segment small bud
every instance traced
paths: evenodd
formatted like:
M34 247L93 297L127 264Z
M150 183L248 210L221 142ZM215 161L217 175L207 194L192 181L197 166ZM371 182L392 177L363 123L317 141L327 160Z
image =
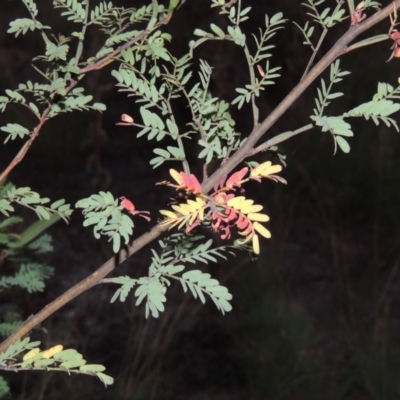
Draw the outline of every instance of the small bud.
M127 114L122 114L121 116L121 120L126 123L132 124L134 123L134 119L130 116Z

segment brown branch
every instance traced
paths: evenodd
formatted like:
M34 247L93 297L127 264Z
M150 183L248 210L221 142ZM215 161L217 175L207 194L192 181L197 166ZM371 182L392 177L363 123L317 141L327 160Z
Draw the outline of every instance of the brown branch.
M151 31L146 29L138 35L119 47L111 53L99 60L93 64L86 67L80 69L79 74L85 74L91 71L101 69L105 66L112 62L115 57L119 55L122 51L127 49L147 35Z
M351 26L349 30L339 39L331 49L292 90L262 123L255 128L241 148L231 157L212 175L203 183L202 187L204 192L210 191L216 182L231 171L248 156L248 154L259 140L292 105L300 96L325 69L334 61L346 52L347 46L358 36L387 17L393 10L393 3L396 7L400 7L400 0L395 0L392 3L376 13L362 23L356 26Z
M40 119L39 123L34 130L31 135L30 139L25 143L11 162L1 174L0 177L0 183L7 178L9 174L23 159L35 140L39 134L41 129L45 123L50 112L53 106L49 105L45 111Z
M362 33L388 16L393 9L393 3L396 7L400 7L400 0L396 0L379 12L378 12L358 26L351 27L347 33L340 38L332 48L318 63L309 73L287 96L277 107L261 124L256 127L242 147L210 177L203 183L202 187L204 193L210 191L214 185L223 175L227 174L248 156L255 144L288 109L311 84L333 61L344 53L349 43ZM115 259L111 258L102 265L99 269L64 293L54 301L50 303L35 315L31 316L17 331L0 344L0 353L4 352L9 346L22 337L56 311L80 294L97 284L116 267ZM120 263L130 256L161 235L167 229L164 227L155 226L151 231L143 235L134 241L128 248L128 255L123 258Z
M165 17L151 30L147 29L142 32L103 58L91 65L80 69L79 74L82 75L92 71L101 69L112 62L115 57L119 55L122 51L127 49L147 35L165 23ZM10 173L23 159L35 140L39 134L41 129L45 123L48 115L51 111L52 105L49 105L41 118L39 123L31 135L30 139L25 143L9 165L7 167L0 175L0 183L5 180ZM78 81L72 81L66 90L67 94L77 85ZM79 81L84 77L80 76Z

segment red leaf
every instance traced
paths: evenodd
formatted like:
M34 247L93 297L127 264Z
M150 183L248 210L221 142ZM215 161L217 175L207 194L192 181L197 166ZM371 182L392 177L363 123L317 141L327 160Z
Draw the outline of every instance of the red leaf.
M226 187L231 188L235 187L234 186L239 184L239 183L247 173L248 171L248 167L244 167L242 170L238 171L231 175L229 179L226 182Z
M226 240L230 238L231 236L231 234L229 226L227 226L223 228L220 230L224 233L221 234L221 239Z
M192 192L200 194L202 190L201 187L201 185L196 177L192 174L190 176L191 186L190 188Z
M135 207L131 201L127 199L123 196L120 197L121 203L121 205L129 212L133 212L135 209Z
M182 183L183 187L190 191L194 193L199 194L201 193L201 186L199 182L196 177L192 174L189 176L185 173L180 171L180 175L182 179Z
M217 190L224 187L224 183L225 183L226 176L224 176L218 180L214 186L214 191L218 191Z
M249 223L249 220L242 215L241 214L236 223L236 225L239 229L243 229L247 227Z
M227 220L230 221L234 220L237 216L236 211L232 208L228 209L227 208L227 212L229 212L228 217L227 215Z

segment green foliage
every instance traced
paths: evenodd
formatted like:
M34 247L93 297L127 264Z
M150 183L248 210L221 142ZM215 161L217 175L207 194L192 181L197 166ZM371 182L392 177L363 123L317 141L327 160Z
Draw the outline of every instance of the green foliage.
M29 293L40 292L44 290L46 279L53 275L54 269L40 261L39 256L53 250L50 236L42 233L56 222L62 218L67 218L71 211L69 205L65 205L64 199L51 205L51 210L55 211L50 218L37 221L21 233L15 233L15 226L23 221L21 217L11 216L0 219L0 265L2 273L0 277L0 293L13 288L21 288ZM43 216L43 212L38 211L33 204L44 203L36 193L32 192L27 188L17 191L12 183L0 185L0 201L4 214L15 211L10 204L13 201L29 207L33 207L39 216ZM18 313L10 311L1 316L0 325L0 336L8 336L15 332L22 324L22 316ZM21 349L17 343L7 350L6 354L1 356L0 369L8 369L8 365L14 361L14 354L18 354ZM0 399L9 393L9 388L4 378L0 377ZM29 343L24 343L28 346L23 349L29 349ZM9 361L5 360L9 356Z
M67 222L68 222L68 217L72 214L72 210L69 204L66 204L64 199L61 199L52 203L48 206L44 205L50 203L50 199L46 198L41 198L39 194L33 191L28 187L15 188L14 186L9 186L6 193L0 193L0 212L9 217L9 213L15 211L14 207L10 204L15 203L28 208L34 211L40 219L49 220L53 214L57 214Z
M329 85L326 85L325 80L321 78L321 89L317 88L317 92L318 96L315 100L316 105L316 109L314 109L314 115L317 117L321 117L326 107L329 105L330 101L339 97L343 96L343 93L337 92L332 93L332 89L334 84L342 81L342 77L351 73L348 71L341 71L339 67L341 62L338 60L331 65L330 70L330 81Z
M115 62L111 74L119 91L133 98L140 111L140 122L123 113L121 124L136 128L138 138L145 136L154 143L154 156L149 162L154 169L170 161L181 164L183 175L173 169L178 185L187 189L185 197L195 193L200 202L184 203L179 198L173 205L179 212L172 225L186 230L159 240L159 251L152 250L152 257L147 276L136 277L122 276L103 280L119 285L110 302L125 301L132 291L138 306L144 303L146 316L158 317L165 309L168 290L174 280L204 304L209 297L222 313L231 311L232 296L226 287L208 273L201 270L199 265L217 261L239 246L214 247L212 239L190 234L191 229L212 228L215 233L222 226L226 227L224 239L230 239L230 229L235 223L242 231L238 233L246 237L255 229L263 236L270 237L270 232L258 222L269 221L269 215L257 213L263 208L252 200L234 195L248 171L247 180L260 181L261 177L284 182L276 173L281 166L247 160L250 169L244 168L216 185L214 203L197 206L207 198L199 181L191 172L186 149L198 149L197 157L202 164L204 180L241 147L246 141L237 130L231 107L241 108L247 103L251 109L254 130L260 125L258 101L279 78L281 67L270 62L274 45L272 41L287 21L281 12L264 18L265 24L253 37L251 45L241 25L250 18L251 7L242 7L244 1L211 0L211 4L226 20L226 24L219 26L213 23L206 29L194 28L195 39L189 43L186 54L178 58L173 54L170 34L161 31L179 4L178 0L170 1L168 11L155 0L138 8L117 7L110 1L100 1L93 5L87 0L52 0L52 6L60 11L60 18L70 23L71 31L65 36L39 21L39 12L34 0L22 0L29 14L10 22L8 32L16 37L27 34L40 34L43 40L43 54L38 54L31 62L40 79L19 84L17 88L7 89L0 99L0 112L7 112L9 105L25 108L35 119L33 124L12 121L0 128L7 135L4 141L22 139L28 148L47 121L65 112L104 111L106 105L94 102L81 83L87 73ZM50 236L43 233L61 217L67 222L73 210L63 199L53 202L27 187L18 188L9 184L0 186L0 211L6 218L0 221L0 248L6 271L0 278L0 291L17 286L31 293L44 290L44 280L53 274L53 269L37 260L38 255L52 250ZM333 86L350 72L340 70L339 59L331 64L329 79L321 79L311 120L312 124L277 135L259 147L251 149L248 156L267 150L269 156L278 158L283 165L285 158L276 145L314 126L332 134L336 151L337 145L345 154L351 150L347 138L354 136L349 118L360 117L398 129L397 123L391 116L399 110L400 86L395 88L387 83L380 83L372 100L336 116L326 114L328 105L344 94L333 90ZM84 226L92 226L95 239L106 237L116 253L132 239L134 223L126 213L141 215L128 200L127 206L110 192L99 192L77 201L75 205L84 214ZM212 94L213 65L193 55L201 44L215 40L232 42L243 52L248 68L248 77L243 87L235 87L237 95L230 103ZM0 357L0 368L16 371L25 369L59 370L96 376L107 385L113 380L103 373L104 367L99 365L87 365L81 354L73 350L60 350L48 357L39 349L34 356L19 360L18 356L40 344L26 339L15 342ZM304 5L310 18L300 29L304 37L304 42L313 52L304 75L311 69L328 29L353 16L354 4L349 0L350 16L343 1L336 1L335 7L322 7L326 0L307 0ZM20 235L9 229L23 221L14 215L16 203L34 211L40 220ZM103 39L95 54L87 57L88 28ZM191 118L186 124L179 124L177 107L186 102ZM10 334L21 321L2 321L0 325L0 334ZM241 199L240 208L231 207L230 214L223 214L222 206L232 199ZM356 8L360 12L368 8L378 9L379 3L367 0ZM261 165L266 171L264 175L260 174L253 173ZM252 215L254 225L246 220L245 215ZM0 392L8 387L0 379ZM321 32L318 41L314 44L315 32ZM258 236L252 247L259 249ZM206 218L215 213L214 221Z
M97 377L105 386L113 384L113 378L103 373L106 367L96 364L87 364L87 362L80 353L73 349L63 349L63 346L58 345L44 351L39 350L40 341L31 342L29 336L21 340L18 340L5 351L4 353L0 354L0 369L17 372L26 370L59 371L63 371L69 374L73 373L89 375ZM22 353L26 354L21 358Z
M18 271L12 276L4 276L0 278L0 291L7 289L13 286L18 286L26 290L30 293L44 290L44 280L49 278L53 274L54 270L53 268L39 263L35 263L31 262L26 264L21 264Z
M342 96L342 92L332 92L333 84L342 81L342 77L350 73L347 71L341 71L339 67L339 59L331 65L330 72L330 82L328 86L323 78L321 81L321 89L317 88L318 97L315 99L316 107L314 110L314 115L310 117L314 122L316 126L320 126L323 132L329 131L333 135L335 146L335 154L337 145L345 153L350 152L350 145L344 137L351 137L354 135L350 124L344 120L344 118L353 117L364 117L367 121L370 117L378 126L381 120L389 127L393 126L399 132L399 128L395 120L389 116L400 110L400 104L391 100L399 100L400 86L395 88L389 84L385 83L378 83L378 90L371 101L362 104L345 113L340 116L323 116L325 109L330 103L330 101Z
M0 399L3 399L8 397L10 393L10 388L6 380L1 376L0 377Z
M321 13L316 7L326 2L323 0L317 0L319 1L311 0L307 0L307 3L302 3L302 5L309 9L308 15L316 22L322 26L328 28L332 27L343 20L345 12L346 12L344 8L342 8L344 2L339 2L332 12L330 7L325 8Z
M14 321L10 322L6 321L0 323L0 336L4 336L6 337L12 334L13 333L22 325L22 321Z
M172 279L180 281L184 292L190 290L194 298L199 298L204 305L206 299L205 295L209 296L222 313L231 311L232 307L230 303L232 297L227 288L221 285L216 279L212 279L210 274L197 270L191 270L184 272L181 276L177 275L183 272L186 268L185 263L200 263L217 262L219 258L227 259L224 254L229 251L227 246L212 248L213 242L211 238L204 243L204 236L200 235L193 236L180 233L170 235L166 240L160 240L161 255L153 250L152 262L149 268L149 276L138 279L134 279L127 276L108 279L109 282L121 285L112 298L111 303L116 300L125 301L130 291L136 286L135 296L137 297L136 305L140 305L144 300L146 318L151 314L154 318L158 318L160 313L165 310L166 294Z
M76 208L83 208L82 212L85 218L84 226L94 225L93 231L96 238L99 239L102 235L108 237L109 241L113 240L113 248L114 252L118 252L121 246L121 235L127 245L131 234L132 235L134 225L132 219L126 215L122 213L123 207L118 204L118 199L114 199L113 195L109 192L99 192L101 193L92 195L88 198L80 200L76 204Z
M14 210L10 203L15 202L28 207L34 209L39 217L47 218L34 223L20 234L10 230L14 225L22 222L22 218L14 216L10 216L0 221L0 246L3 274L0 278L0 292L15 286L21 287L31 293L44 290L44 281L50 277L53 273L53 268L37 260L38 255L52 251L51 236L42 233L61 218L67 219L71 212L69 205L65 203L63 199L53 203L49 208L36 205L47 203L49 199L40 199L39 195L28 188L23 188L17 189L11 184L0 185L0 204L5 204L2 210L5 215ZM4 275L5 270L10 273ZM52 217L49 212L53 212Z

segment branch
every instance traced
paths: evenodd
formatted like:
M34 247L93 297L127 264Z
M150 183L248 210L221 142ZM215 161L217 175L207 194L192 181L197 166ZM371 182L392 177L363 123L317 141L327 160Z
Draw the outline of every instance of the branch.
M94 63L86 67L80 69L79 74L81 75L77 81L73 80L66 90L66 94L70 92L84 76L87 73L96 70L100 70L109 64L114 61L115 57L119 55L122 51L127 49L147 35L165 23L166 18L163 18L153 29L146 29L138 35L119 47L111 53ZM39 134L41 129L45 123L48 115L51 111L52 105L50 105L45 111L39 123L32 134L30 138L22 147L13 160L1 174L0 177L0 183L5 180L12 170L21 162Z
M343 54L345 54L349 43L362 33L369 29L387 17L393 10L393 6L400 7L400 0L395 0L389 5L366 20L357 26L351 26L347 32L335 44L331 49L315 66L292 90L260 125L257 126L252 132L241 148L231 157L211 176L202 184L202 188L205 193L211 190L216 182L235 168L241 162L246 158L253 147L259 140L292 105L300 96L325 69L334 61Z
M396 7L400 7L400 0L396 0L389 5L359 25L351 27L346 34L341 37L332 48L317 64L309 73L286 97L266 119L254 129L242 147L210 177L203 182L202 187L204 193L208 192L221 177L229 173L243 160L247 157L256 143L290 107L322 72L337 58L346 52L348 44L359 35L387 17L393 9L393 3ZM0 354L16 341L21 338L56 311L82 293L99 283L107 275L115 269L117 265L114 257L106 261L102 266L89 276L78 283L44 308L35 315L31 316L17 331L0 344ZM127 254L121 255L119 264L161 235L168 228L155 226L150 232L146 233L134 241L128 248Z
M31 135L30 139L25 143L11 162L1 174L0 177L0 183L7 178L9 174L23 159L36 138L39 134L41 129L45 123L48 115L52 109L52 105L49 105L45 111L40 119L39 123L34 130Z

